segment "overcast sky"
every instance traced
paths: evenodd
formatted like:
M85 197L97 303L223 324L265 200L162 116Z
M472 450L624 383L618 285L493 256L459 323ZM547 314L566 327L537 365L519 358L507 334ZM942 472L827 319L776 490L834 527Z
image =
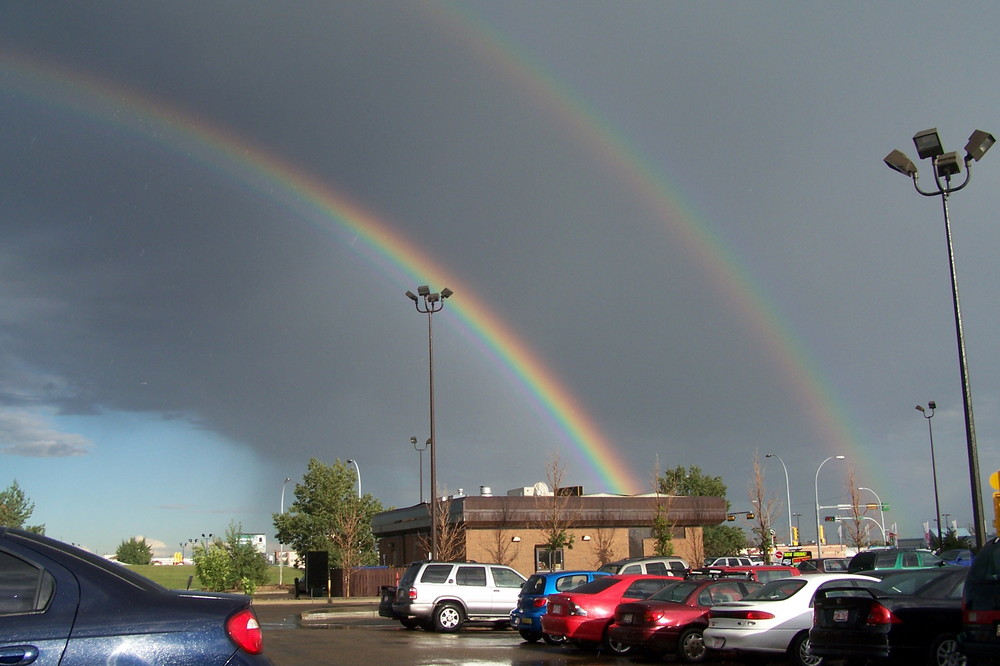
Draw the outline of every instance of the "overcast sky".
M881 161L893 147L915 156L912 134L936 126L948 150L962 150L972 130L1000 131L1000 93L988 72L1000 59L1000 44L971 29L998 19L993 3L940 3L504 2L2 2L0 8L0 435L0 487L18 480L50 535L105 553L135 534L153 540L164 554L202 533L223 533L231 520L270 538L287 476L286 507L311 457L358 461L364 488L389 506L418 502L420 455L409 442L429 435L427 321L403 294L421 284L456 291L433 321L438 477L442 491L505 490L545 480L545 461L558 453L569 483L593 492L648 492L655 467L695 466L726 481L733 510L747 510L754 454L761 456L779 528L788 520L783 462L803 537L813 538L816 506L848 502L847 472L891 506L885 517L905 538L935 519L928 423L913 406L936 400L933 430L941 511L963 527L972 522L970 479L941 199L922 196ZM1000 362L996 248L1000 246L1000 152L974 165L972 183L950 201L984 494L999 463ZM922 187L934 187L930 165L920 161Z

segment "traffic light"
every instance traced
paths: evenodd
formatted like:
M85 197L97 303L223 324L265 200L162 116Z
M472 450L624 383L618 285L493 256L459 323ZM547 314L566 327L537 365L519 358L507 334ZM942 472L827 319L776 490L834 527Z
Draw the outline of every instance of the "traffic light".
M747 512L746 517L747 520L751 520L755 518L755 514L750 512Z
M997 533L1000 533L1000 492L994 492L993 496L994 510L995 514L994 521L994 525Z
M799 540L798 527L794 526L791 529L791 545L795 545L795 546L799 545Z
M835 516L825 516L824 519L825 522L835 522L836 518Z
M735 515L731 514L728 514L726 518L728 522L729 521L735 521Z

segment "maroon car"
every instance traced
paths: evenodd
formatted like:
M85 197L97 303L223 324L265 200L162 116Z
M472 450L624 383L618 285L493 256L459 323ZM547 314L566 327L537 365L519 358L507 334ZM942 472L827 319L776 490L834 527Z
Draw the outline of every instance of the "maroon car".
M723 602L741 600L749 591L762 587L761 583L729 577L714 579L692 579L670 584L645 600L622 603L616 609L614 622L608 630L608 639L619 644L659 654L676 654L683 662L694 663L703 661L707 653L701 633L708 625L708 611L711 606Z

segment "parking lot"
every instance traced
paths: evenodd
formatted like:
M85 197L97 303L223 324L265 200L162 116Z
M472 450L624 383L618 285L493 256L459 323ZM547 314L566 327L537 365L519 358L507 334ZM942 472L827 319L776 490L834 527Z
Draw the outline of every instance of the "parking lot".
M406 630L397 622L377 617L376 601L359 603L315 604L270 602L255 605L256 611L264 629L265 652L277 666L328 663L365 666L384 663L420 665L455 664L555 666L565 664L654 664L671 662L646 655L616 657L569 647L554 647L541 643L526 643L513 630L499 630L489 627L469 626L454 634L439 634L418 630ZM710 663L725 666L742 663L730 658L715 658ZM773 664L783 664L783 660L775 659Z

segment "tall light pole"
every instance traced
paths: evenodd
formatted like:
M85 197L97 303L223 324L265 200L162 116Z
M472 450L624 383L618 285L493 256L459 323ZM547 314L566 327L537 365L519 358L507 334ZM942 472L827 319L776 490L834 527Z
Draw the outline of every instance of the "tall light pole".
M822 557L820 533L819 508L818 479L819 473L824 464L829 461L834 459L841 460L845 459L845 455L835 455L827 458L821 462L817 468L816 472L814 485L815 489L815 509L816 531L817 559Z
M355 467L357 472L358 488L357 494L359 499L362 497L362 486L360 468L356 460L351 459L347 459L346 462L348 465L353 464Z
M884 506L878 494L873 489L864 487L858 487L858 491L867 491L872 493L875 497L879 505L880 513L880 524L883 535L884 544L888 545L887 541L885 537L886 533L884 519Z
M429 405L430 437L430 475L431 497L430 501L431 537L431 559L436 561L438 553L438 514L436 466L437 448L435 432L432 326L432 315L444 309L444 301L455 293L446 287L440 292L431 292L427 285L422 285L417 288L418 294L407 291L406 295L414 304L416 310L423 314L427 314L428 330Z
M781 464L784 471L786 486L786 501L788 513L788 539L787 543L790 547L792 544L792 512L790 500L790 489L788 472L784 462L777 454L769 453L764 457L769 458L776 458Z
M426 441L423 447L418 447L416 437L412 435L410 442L414 449L419 452L419 477L420 499L420 503L422 504L424 500L423 485L423 453L431 444L430 438Z
M916 191L923 196L940 196L943 210L950 271L956 334L962 388L975 536L977 549L983 547L986 529L984 517L972 401L963 331L948 204L948 199L951 194L964 188L970 180L972 160L979 161L995 142L995 138L987 132L976 130L972 133L966 146L964 159L960 159L957 151L945 153L935 128L916 133L913 138L920 159L932 159L936 189L923 191L918 184L918 170L909 158L899 150L893 150L883 159L888 167L911 178ZM961 173L963 162L966 172L965 178L961 184L952 187L951 177Z
M279 586L283 585L283 547L281 542L279 539ZM284 505L285 489L286 485L291 479L290 477L286 477L283 481L282 486L280 506L280 515L284 515Z
M935 502L935 520L937 524L938 540L938 547L940 548L942 544L941 514L940 510L936 469L932 424L931 419L933 418L936 407L936 401L929 401L926 408L920 404L915 407L922 414L926 421L928 426L932 464L932 474Z

